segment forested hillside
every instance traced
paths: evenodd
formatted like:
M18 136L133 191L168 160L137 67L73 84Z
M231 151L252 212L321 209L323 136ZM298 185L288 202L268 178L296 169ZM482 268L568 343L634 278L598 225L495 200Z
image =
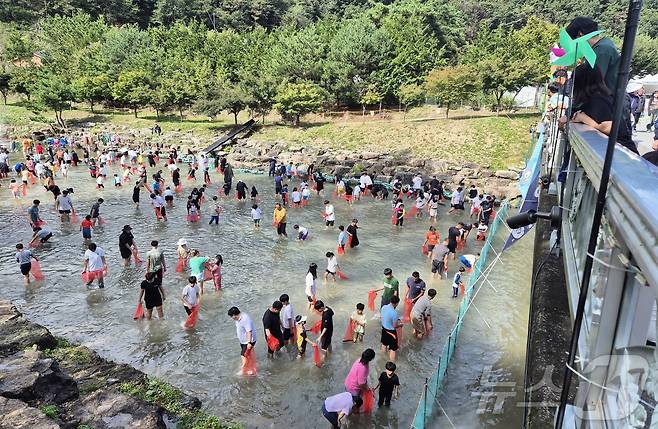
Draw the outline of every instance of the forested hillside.
M547 78L547 51L557 39L557 30L573 17L581 14L593 16L610 37L622 35L627 4L620 1L542 1L510 2L502 0L465 1L421 0L376 1L316 0L116 0L104 1L58 0L52 1L0 0L0 21L5 21L0 34L0 91L5 98L11 93L22 96L33 108L53 110L60 122L62 110L75 101L88 103L92 110L99 105L132 109L136 115L141 108L177 112L182 118L189 110L213 117L221 112L235 114L247 109L261 116L274 109L286 120L296 124L305 113L338 108L395 105L405 109L424 102L429 96L448 108L463 100L479 108L482 103L497 109L506 101L502 95L518 91L522 86L543 84ZM634 64L634 74L658 73L658 0L645 2Z

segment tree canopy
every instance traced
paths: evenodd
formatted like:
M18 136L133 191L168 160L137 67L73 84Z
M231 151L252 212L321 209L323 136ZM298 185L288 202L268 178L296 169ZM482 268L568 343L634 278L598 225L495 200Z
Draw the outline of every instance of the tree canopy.
M52 3L1 0L0 20L13 24L0 26L0 88L3 95L13 92L44 106L44 88L56 89L51 80L59 78L64 103L85 102L94 110L100 105L130 108L134 113L147 106L159 113L176 110L182 120L188 108L212 117L223 111L236 115L244 109L263 117L274 108L287 115L284 104L291 102L290 88L302 89L315 100L321 92L321 104L312 103L315 110L390 105L412 106L427 95L438 98L448 108L471 96L472 88L494 98L499 106L505 93L514 93L524 86L544 84L548 76L548 50L557 40L557 29L578 14L590 15L598 19L607 36L618 36L623 32L625 3L617 0L596 4L582 0L547 3L536 0L512 3L502 0L303 0L240 0L229 2L214 0L95 0L58 0ZM645 2L632 71L642 74L657 73L658 0ZM445 81L460 87L449 90L439 83ZM467 69L468 76L456 76ZM297 120L295 112L286 118Z

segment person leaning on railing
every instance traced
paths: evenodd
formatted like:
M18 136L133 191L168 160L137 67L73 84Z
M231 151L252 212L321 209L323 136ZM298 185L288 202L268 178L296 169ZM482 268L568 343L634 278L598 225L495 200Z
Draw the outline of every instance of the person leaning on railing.
M584 62L577 66L574 71L573 104L571 122L582 123L608 135L611 131L614 112L612 91L606 86L601 72L598 66L591 67L588 63ZM627 148L633 152L638 153L636 145L633 141L630 120L630 101L626 96L622 120L617 139L617 143ZM563 125L567 118L563 118L560 121Z

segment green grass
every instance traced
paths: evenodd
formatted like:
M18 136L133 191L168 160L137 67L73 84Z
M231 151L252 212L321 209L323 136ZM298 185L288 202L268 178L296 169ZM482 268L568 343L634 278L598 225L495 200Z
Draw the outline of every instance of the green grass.
M290 146L310 146L325 149L342 149L350 151L396 152L415 157L447 160L456 163L470 162L493 169L502 169L515 166L522 166L523 158L530 143L529 130L538 120L538 115L533 113L505 114L496 115L489 112L451 111L451 117L446 119L443 111L431 106L423 106L405 114L395 111L388 111L383 118L377 116L350 114L347 118L344 114L308 115L302 119L302 126L294 127L283 124L275 113L269 115L253 136L256 140L285 142ZM93 113L84 105L76 105L76 109L64 112L63 116L69 125L91 122L98 124L91 130L97 131L105 124L123 126L129 129L148 129L157 121L163 130L164 135L172 131L193 133L196 137L209 139L221 135L233 126L233 115L222 115L210 122L207 118L188 114L182 122L177 115L162 116L157 120L154 113L147 110L139 112L136 119L131 112L123 110L103 110ZM7 106L0 106L0 123L19 127L17 134L27 134L37 128L42 128L52 121L52 112L33 113L25 102L15 100ZM239 123L246 121L249 117L248 112L241 112Z
M183 395L180 390L163 381L153 377L148 377L144 380L136 381L121 384L118 389L124 393L131 396L137 397L145 401L161 407L171 414L181 417L181 419L176 426L180 429L241 429L240 425L221 422L217 417L208 414L200 410L193 410L184 406L181 402Z
M93 355L86 347L72 345L65 340L58 339L58 344L56 348L43 350L45 355L58 361L68 361L76 364L83 365L91 363L93 360Z
M44 405L40 407L41 412L49 418L54 419L58 419L59 417L59 410L56 405Z

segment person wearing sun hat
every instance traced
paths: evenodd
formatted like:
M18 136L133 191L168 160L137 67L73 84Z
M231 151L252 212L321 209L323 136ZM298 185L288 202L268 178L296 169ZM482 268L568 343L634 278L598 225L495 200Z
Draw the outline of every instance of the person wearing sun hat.
M121 256L126 267L130 265L130 261L134 248L136 248L134 242L134 237L132 233L132 229L130 225L124 225L121 233L119 237L119 248Z
M177 242L177 254L179 258L179 261L182 260L182 265L183 267L187 266L190 254L190 248L188 247L188 243L186 239L184 238L180 238Z

